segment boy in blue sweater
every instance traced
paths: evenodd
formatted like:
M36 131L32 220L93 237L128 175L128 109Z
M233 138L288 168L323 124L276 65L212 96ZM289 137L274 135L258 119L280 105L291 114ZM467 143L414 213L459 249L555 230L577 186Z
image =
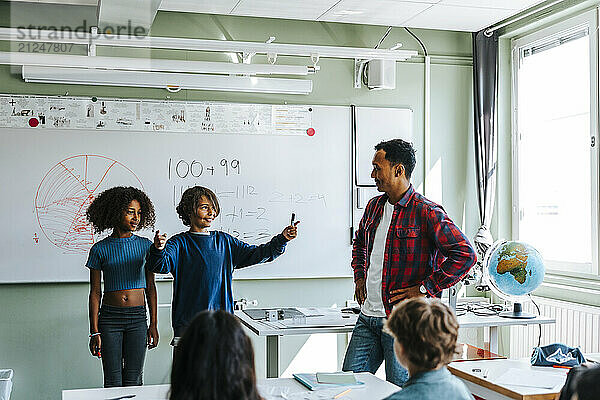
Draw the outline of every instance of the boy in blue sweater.
M234 269L271 261L284 253L286 244L297 236L297 222L285 228L282 233L275 236L267 243L257 246L247 244L222 231L209 231L211 224L220 211L217 197L211 190L197 185L185 191L176 210L185 225L190 227L189 231L180 233L167 240L166 235L156 231L154 242L147 254L147 270L158 273L171 273L174 278L172 313L172 323L176 342L196 314L204 310L225 310L233 313L232 275Z

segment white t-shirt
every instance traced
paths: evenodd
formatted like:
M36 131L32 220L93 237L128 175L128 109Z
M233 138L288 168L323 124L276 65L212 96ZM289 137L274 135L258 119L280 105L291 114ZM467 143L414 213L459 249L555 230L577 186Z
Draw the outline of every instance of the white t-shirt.
M367 293L367 297L361 308L362 311L365 315L373 317L386 317L386 314L382 299L382 276L385 246L387 235L390 225L392 216L394 209L393 205L386 201L381 219L376 231L372 251L370 257L370 263L367 272L366 287Z

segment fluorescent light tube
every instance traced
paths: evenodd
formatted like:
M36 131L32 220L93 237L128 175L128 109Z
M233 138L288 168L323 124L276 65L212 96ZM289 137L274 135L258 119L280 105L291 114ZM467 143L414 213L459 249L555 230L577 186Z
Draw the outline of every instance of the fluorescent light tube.
M247 92L295 94L309 94L312 90L312 80L256 77L172 73L78 68L50 67L23 65L22 70L22 76L25 82L38 83L73 84L161 88L176 91L182 89Z
M320 67L265 64L238 64L223 62L191 61L187 60L152 59L119 57L91 56L69 55L12 52L0 52L0 64L19 65L28 65L60 67L98 68L116 70L147 71L179 72L221 74L260 75L292 75L305 76L315 72Z

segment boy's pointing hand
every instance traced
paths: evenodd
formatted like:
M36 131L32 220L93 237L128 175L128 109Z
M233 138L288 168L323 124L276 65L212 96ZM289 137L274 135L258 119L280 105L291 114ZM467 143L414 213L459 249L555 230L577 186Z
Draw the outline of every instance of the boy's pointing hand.
M167 238L167 234L165 233L161 235L159 230L158 229L155 233L154 241L154 245L156 249L161 250L163 250L165 246Z
M300 222L301 221L296 221L291 225L287 226L283 231L282 233L285 238L289 241L297 237L297 226Z

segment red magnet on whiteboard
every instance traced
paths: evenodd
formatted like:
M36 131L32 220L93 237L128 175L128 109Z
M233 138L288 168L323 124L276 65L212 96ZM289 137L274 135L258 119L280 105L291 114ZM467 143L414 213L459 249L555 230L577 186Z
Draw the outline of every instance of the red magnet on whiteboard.
M315 129L313 128L308 128L307 131L306 130L308 136L314 136L315 134Z
M30 118L28 122L30 127L37 127L39 124L39 120L36 118Z

